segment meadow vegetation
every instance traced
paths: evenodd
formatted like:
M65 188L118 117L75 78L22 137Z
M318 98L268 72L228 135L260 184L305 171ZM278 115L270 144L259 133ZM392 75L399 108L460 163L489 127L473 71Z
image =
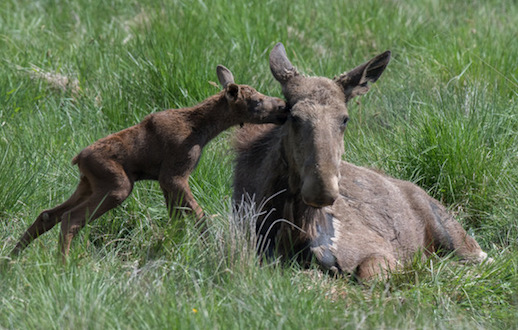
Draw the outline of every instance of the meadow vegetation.
M518 6L515 0L403 1L377 0L355 1L242 1L5 0L0 3L0 289L0 328L203 328L516 328L518 321L518 47L516 21ZM468 267L449 257L417 260L385 282L359 284L348 277L334 278L314 267L303 269L295 263L260 262L254 251L253 212L234 218L231 213L233 155L230 129L209 144L191 180L192 191L203 209L212 216L207 241L201 241L191 219L169 219L159 187L155 182L139 182L125 203L88 226L74 239L68 265L60 265L56 256L58 229L54 229L30 245L17 260L8 257L18 238L42 210L57 205L70 195L78 181L78 170L69 163L78 152L95 140L139 122L146 114L166 109L193 105L220 90L217 86L216 64L226 65L234 74L237 83L250 84L262 93L281 97L280 86L273 79L268 68L268 53L277 41L283 42L294 65L306 74L333 77L388 49L394 54L389 67L367 95L349 105L350 120L345 137L345 160L415 182L444 203L495 262Z

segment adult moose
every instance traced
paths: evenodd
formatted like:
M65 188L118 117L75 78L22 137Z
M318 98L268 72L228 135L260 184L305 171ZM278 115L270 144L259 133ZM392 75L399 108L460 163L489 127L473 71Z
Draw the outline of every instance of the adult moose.
M251 201L264 211L256 224L262 252L276 252L289 258L294 254L314 256L323 267L337 272L353 274L361 280L384 274L411 260L418 250L428 254L440 251L453 252L463 260L479 262L487 257L476 242L446 210L442 205L413 183L395 179L366 168L356 166L341 160L344 150L343 138L348 118L346 105L353 97L364 94L369 90L369 84L376 82L389 63L391 54L388 50L365 63L331 80L323 77L306 77L299 74L288 59L283 45L279 42L270 53L270 68L275 79L279 81L291 112L284 126L245 126L236 136L236 147L239 153L236 162L233 199L235 204Z
M61 222L60 249L64 262L69 251L71 240L86 223L93 220L122 203L131 193L135 180L158 180L165 197L171 217L178 206L184 207L200 220L204 214L192 195L188 183L190 173L194 170L201 156L202 148L212 139L229 127L242 123L271 123L282 124L288 116L284 100L263 95L250 86L235 84L232 73L226 67L218 66L217 71L218 78L224 90L193 107L180 109L172 109L148 115L141 123L101 139L84 149L71 162L78 165L81 175L77 189L67 201L51 209L43 211L23 235L12 252L13 256L17 255L36 238Z

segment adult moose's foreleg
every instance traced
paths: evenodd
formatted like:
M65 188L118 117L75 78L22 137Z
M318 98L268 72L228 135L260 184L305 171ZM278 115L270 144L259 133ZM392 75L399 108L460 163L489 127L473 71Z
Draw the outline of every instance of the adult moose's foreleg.
M364 259L358 266L355 274L357 278L363 281L373 279L377 277L381 279L387 278L390 271L395 269L396 263L395 259L391 256L386 256L378 254L374 254Z
M51 209L43 211L21 237L11 254L13 256L17 256L34 240L38 237L51 229L61 221L63 214L88 199L92 192L90 183L86 177L82 176L79 184L75 191L67 201Z

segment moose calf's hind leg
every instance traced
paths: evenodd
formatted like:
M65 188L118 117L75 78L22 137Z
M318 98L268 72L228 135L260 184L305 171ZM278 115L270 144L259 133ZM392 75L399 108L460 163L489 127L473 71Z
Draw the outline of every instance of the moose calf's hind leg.
M16 246L11 253L12 256L16 256L28 246L33 240L53 228L58 223L61 221L63 213L68 211L88 198L91 194L91 188L87 178L83 176L76 190L67 201L51 209L43 211L26 231L20 239Z
M44 233L48 231L54 227L59 221L59 216L55 216L55 214L50 210L46 210L41 213L36 219L34 223L30 226L22 236L15 247L11 253L11 256L14 257L18 256L31 242Z
M127 179L115 189L110 190L105 187L101 190L93 192L89 199L63 215L61 225L61 233L59 243L62 258L64 263L69 252L71 242L75 235L86 225L87 220L91 222L110 210L121 204L129 195L132 190L132 183Z

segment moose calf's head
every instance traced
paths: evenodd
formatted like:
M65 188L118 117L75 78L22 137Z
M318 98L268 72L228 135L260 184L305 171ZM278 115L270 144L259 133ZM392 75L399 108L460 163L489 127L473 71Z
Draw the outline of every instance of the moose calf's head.
M270 54L270 66L272 74L281 85L284 96L286 97L290 114L285 125L284 152L290 171L290 190L294 193L300 191L305 204L315 207L322 207L333 204L339 194L340 165L341 157L344 152L344 133L349 116L346 105L349 100L358 95L365 94L369 89L368 83L372 83L378 80L390 60L390 51L386 51L367 62L337 77L332 80L324 77L305 77L299 74L287 57L285 49L282 43L277 43Z
M225 96L230 107L235 115L239 116L242 122L257 124L267 123L282 124L286 121L289 113L286 107L286 102L279 98L266 96L260 93L253 88L247 85L238 85L234 83L234 78L230 70L221 65L217 65L217 72L218 78L225 91Z

